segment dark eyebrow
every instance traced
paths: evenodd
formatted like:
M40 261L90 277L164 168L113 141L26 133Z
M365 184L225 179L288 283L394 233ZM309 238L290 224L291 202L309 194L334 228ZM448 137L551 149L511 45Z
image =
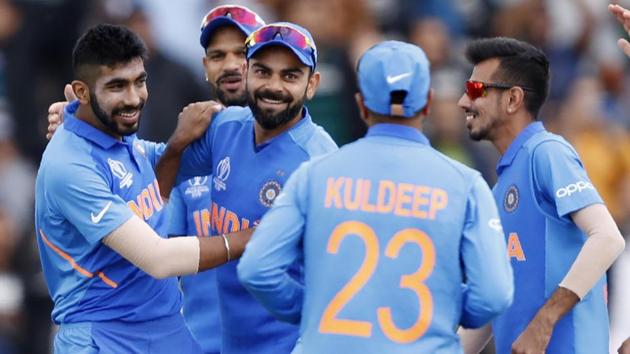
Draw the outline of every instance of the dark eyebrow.
M304 74L300 67L295 67L293 68L283 69L281 72L284 74L295 74L299 73L300 74Z
M124 85L125 85L131 80L129 80L122 78L114 78L109 81L105 83L105 86ZM146 79L147 75L147 72L143 72L137 77L132 81L136 81L142 79Z
M265 70L270 71L272 71L270 70L272 69L267 66L263 64L259 63L254 63L253 62L252 67L258 67Z

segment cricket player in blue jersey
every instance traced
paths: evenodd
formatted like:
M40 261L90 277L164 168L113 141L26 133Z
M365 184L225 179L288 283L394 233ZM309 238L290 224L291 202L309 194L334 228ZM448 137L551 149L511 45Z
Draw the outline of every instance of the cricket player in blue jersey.
M317 156L336 150L336 145L324 130L313 123L304 102L314 96L321 75L316 70L317 51L312 37L306 29L290 23L275 23L261 27L247 38L247 72L246 85L248 108L228 107L216 115L204 136L190 145L182 156L183 150L190 140L175 136L170 138L167 148L158 165L157 173L163 195L168 195L178 167L180 180L195 176L212 174L210 222L211 233L220 234L254 226L271 206L290 174L303 162ZM275 319L241 286L236 273L236 261L217 269L217 275L223 336L222 353L250 353L265 354L289 353L295 345L298 335L298 327ZM301 270L297 266L291 269L296 281L301 281ZM199 107L191 105L188 110L193 112Z
M219 237L196 238L190 237L167 239L165 207L153 169L163 147L136 139L135 135L144 103L148 97L144 64L147 49L137 35L122 26L100 25L90 29L78 41L73 52L73 66L76 79L72 83L73 94L79 99L65 107L65 120L45 150L36 181L36 229L41 261L49 292L54 302L52 320L60 326L54 342L55 353L201 353L181 315L181 296L175 276L194 273L220 265L242 253L250 231ZM181 118L175 136L183 129L188 136L202 135L209 122L208 114ZM206 104L206 110L211 111L212 104Z
M202 19L200 42L204 50L203 65L213 98L225 106L247 106L245 87L245 38L255 30L263 26L264 22L256 13L244 7L232 5L214 7ZM205 354L220 354L221 332L215 269L194 275L182 277L180 281L184 295L183 314L187 324ZM173 189L169 199L170 224L169 235L187 235L210 236L211 189L212 176L196 176Z
M467 58L475 66L458 105L465 111L467 129L473 140L490 140L502 155L497 167L498 180L493 190L507 242L507 251L514 269L515 293L513 305L492 323L497 353L564 353L569 354L604 353L608 351L608 320L606 304L606 271L624 248L624 241L615 223L590 180L577 154L571 145L561 137L547 132L537 115L548 94L549 66L546 54L529 44L509 38L491 38L471 42L466 51Z
M261 221L238 266L238 274L245 287L279 319L300 325L301 352L309 353L463 353L455 329L460 325L473 328L483 326L511 304L513 287L511 270L504 249L505 243L490 189L478 172L458 163L433 149L420 128L429 111L431 99L429 62L422 50L413 44L387 40L371 48L359 59L357 104L369 129L366 137L342 147L339 151L303 164L291 177L272 208ZM297 284L287 273L289 265L302 258L305 272L305 285Z

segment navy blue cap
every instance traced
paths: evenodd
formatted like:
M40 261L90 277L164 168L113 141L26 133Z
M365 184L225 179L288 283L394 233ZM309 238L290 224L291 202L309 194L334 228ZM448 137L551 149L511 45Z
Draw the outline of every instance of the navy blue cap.
M278 22L263 26L252 33L248 38L246 42L247 46L247 59L250 59L256 52L265 47L275 45L280 45L289 48L299 59L304 64L314 70L317 60L317 49L313 38L309 31L299 25L287 22Z
M223 5L212 9L202 18L201 29L200 43L203 48L207 48L210 38L214 31L220 27L227 25L231 25L241 30L247 36L257 29L265 25L265 23L260 16L253 11L245 7L236 5Z

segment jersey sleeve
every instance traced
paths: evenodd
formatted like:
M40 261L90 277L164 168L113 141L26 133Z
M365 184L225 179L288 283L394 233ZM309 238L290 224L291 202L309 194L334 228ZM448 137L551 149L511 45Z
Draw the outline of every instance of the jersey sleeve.
M100 172L95 164L73 162L60 168L49 169L46 181L46 190L47 196L59 213L74 226L89 243L95 244L120 226L132 216L132 212L123 199L112 192L105 176Z
M287 273L287 269L301 254L300 248L305 222L305 198L308 198L307 185L307 165L303 164L289 178L283 190L275 200L273 206L265 215L247 246L238 266L238 276L245 288L275 316L281 320L297 324L300 320L303 300L303 285L299 283Z
M514 290L512 269L507 256L505 240L500 223L497 209L491 192L485 181L477 174L468 197L466 219L463 231L461 247L461 256L465 277L461 325L467 328L477 328L482 326L506 309L511 304Z
M532 165L534 182L537 190L541 192L543 198L555 205L557 215L560 219L573 212L595 203L602 203L602 199L591 182L577 154L568 144L558 141L546 141L537 146L532 154Z
M169 236L179 236L188 234L187 219L187 210L185 202L182 195L180 186L172 189L168 204L170 218L170 222L169 226L168 231Z
M155 170L157 163L162 155L166 147L166 143L158 143L141 139L137 139L137 141L143 148L145 152L147 158L152 166L153 170Z
M212 146L215 128L216 128L215 120L219 118L222 115L218 114L206 131L203 136L193 142L185 149L180 162L180 165L176 181L176 185L184 181L193 177L211 175L213 163L212 158Z

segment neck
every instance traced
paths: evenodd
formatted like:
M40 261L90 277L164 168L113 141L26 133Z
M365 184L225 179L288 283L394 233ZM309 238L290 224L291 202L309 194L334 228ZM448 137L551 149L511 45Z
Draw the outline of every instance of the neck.
M299 122L302 118L302 109L297 115L287 122L273 129L264 129L256 120L254 125L255 143L257 145L264 143L281 134L287 131Z
M507 119L508 124L503 125L499 130L498 128L494 137L490 139L492 143L497 149L501 155L504 155L507 150L512 143L516 138L529 124L533 122L532 118L529 114L525 114L521 116L514 116Z
M75 114L75 117L89 124L108 135L113 137L118 140L122 140L122 136L116 133L104 124L98 119L89 105L80 104Z

